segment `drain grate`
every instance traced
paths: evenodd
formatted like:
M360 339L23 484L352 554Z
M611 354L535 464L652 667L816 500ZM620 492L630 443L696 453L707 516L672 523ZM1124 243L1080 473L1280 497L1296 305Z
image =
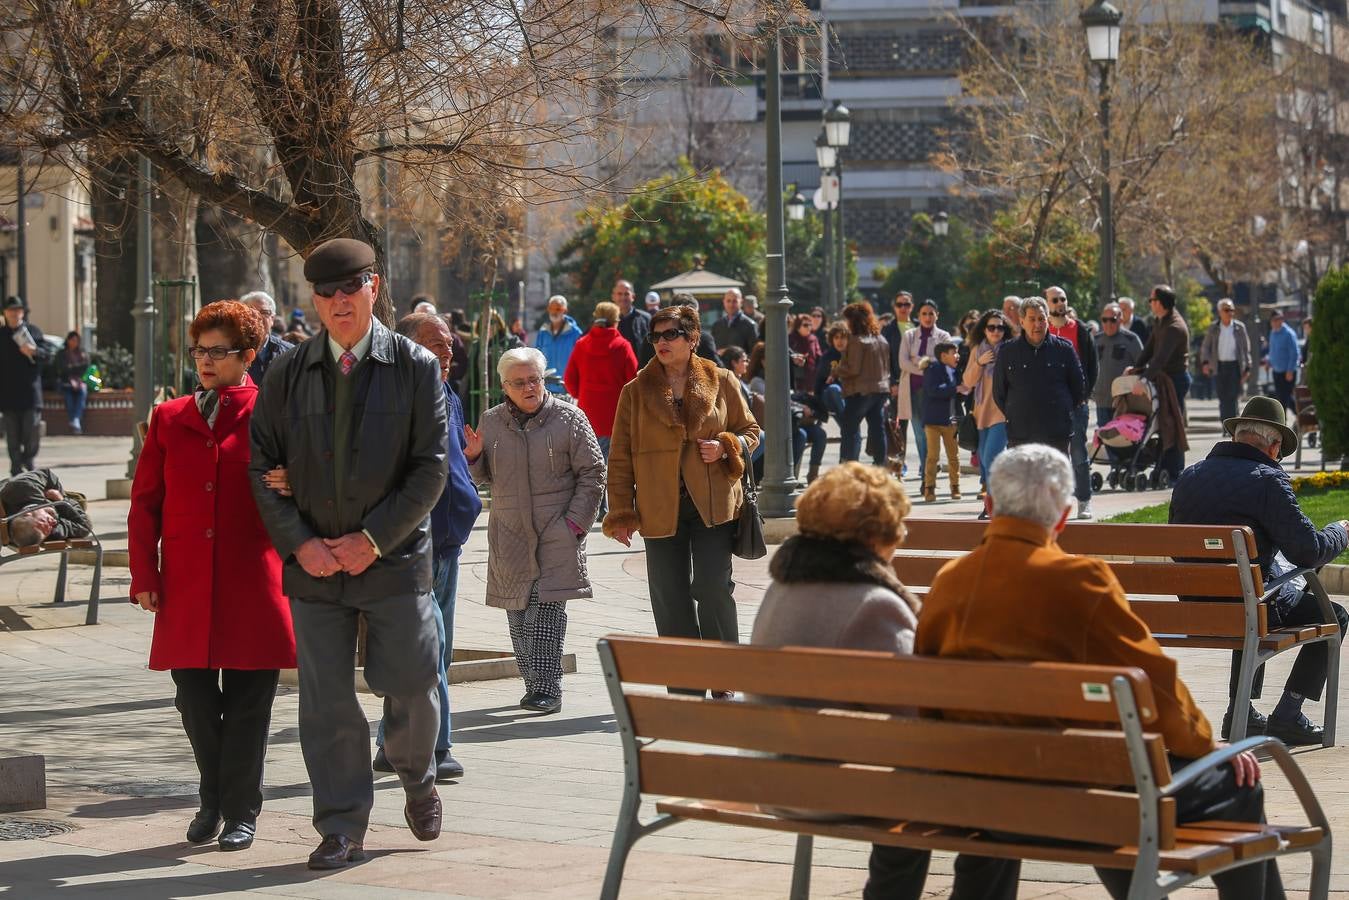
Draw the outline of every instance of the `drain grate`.
M42 839L71 832L71 828L61 824L49 822L0 817L0 841L13 841Z

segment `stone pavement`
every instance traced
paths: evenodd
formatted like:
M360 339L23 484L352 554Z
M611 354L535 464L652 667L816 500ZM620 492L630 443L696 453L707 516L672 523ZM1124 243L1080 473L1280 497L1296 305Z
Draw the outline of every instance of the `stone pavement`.
M195 806L195 769L174 708L170 678L145 668L152 619L126 603L126 570L106 570L101 625L82 628L89 569L74 567L68 604L53 605L54 560L36 560L0 569L0 747L46 754L50 809L0 817L0 894L23 898L97 897L101 900L253 896L324 898L588 898L597 896L621 789L622 766L616 727L595 659L594 640L609 632L652 633L641 544L629 550L594 533L589 542L596 601L570 603L567 650L578 654L579 672L566 678L564 711L542 718L516 708L521 689L516 679L459 685L453 688L455 754L467 767L465 779L440 788L445 805L445 833L433 844L416 843L402 822L402 794L393 775L379 779L368 862L337 873L308 873L302 862L317 840L311 826L309 790L298 744L295 692L282 688L275 703L267 771L267 800L254 849L232 855L186 845L181 834ZM643 840L630 859L623 898L785 897L790 878L791 836L693 823L675 827ZM501 649L509 647L503 614L483 606L486 555L484 519L464 552L455 640L464 648ZM56 467L68 486L102 498L104 479L122 474L126 440L59 438L45 442L42 463ZM866 847L822 840L817 845L812 897L858 897L865 877ZM1298 752L1339 834L1349 834L1349 749ZM1024 869L1020 897L1104 897L1089 869L1028 863ZM1227 656L1217 652L1180 654L1182 673L1212 720L1224 709ZM741 629L747 632L768 581L766 561L735 561ZM101 500L92 506L95 522L111 546L124 546L126 502ZM1265 769L1272 818L1296 816L1296 805L1282 777ZM42 839L3 840L7 825L16 821L57 825L62 832ZM1097 498L1097 514L1161 500L1164 495L1115 493ZM937 853L927 893L944 897L950 890L951 857ZM917 504L916 515L973 515L976 504ZM1338 853L1332 885L1336 897L1349 900L1349 855ZM1309 869L1305 856L1283 866L1288 887L1305 890ZM1270 685L1280 685L1291 660L1273 662ZM1206 451L1215 435L1197 435L1190 459ZM363 701L372 723L380 710L372 696ZM1214 897L1212 889L1195 888L1178 896ZM1341 688L1341 706L1349 701L1348 678Z

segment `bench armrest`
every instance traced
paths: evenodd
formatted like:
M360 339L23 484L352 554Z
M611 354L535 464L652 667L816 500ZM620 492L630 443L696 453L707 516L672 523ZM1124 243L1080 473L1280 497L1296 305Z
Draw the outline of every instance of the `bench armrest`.
M1330 835L1330 825L1310 784L1283 742L1270 736L1255 736L1216 750L1193 762L1174 774L1173 780L1159 792L1161 797L1171 797L1192 783L1201 775L1228 763L1241 753L1258 750L1268 751L1294 791L1307 817L1309 824L1322 828L1325 834Z
M1286 572L1265 583L1266 590L1262 600L1266 600L1282 586L1297 577L1304 577L1306 581L1306 589L1316 597L1321 615L1323 624L1338 624L1330 599L1319 577L1318 570L1310 567L1300 567Z
M55 501L42 504L30 506L11 515L6 516L0 520L7 524L20 516L42 509L54 508L60 502L69 502L67 501Z

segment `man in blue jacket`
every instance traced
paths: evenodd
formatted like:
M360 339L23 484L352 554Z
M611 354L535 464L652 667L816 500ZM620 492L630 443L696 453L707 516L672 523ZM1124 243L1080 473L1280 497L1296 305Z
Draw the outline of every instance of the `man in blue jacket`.
M463 410L458 397L448 386L448 376L453 360L450 328L439 315L411 314L398 323L397 330L433 353L440 362L447 414L448 448L448 477L445 488L430 514L433 555L433 592L436 600L437 628L442 650L439 690L442 714L436 746L436 780L441 781L462 777L465 769L452 755L451 718L447 674L452 659L454 619L460 553L482 508L481 499L470 477L464 451L465 442ZM395 770L385 755L382 741L384 726L382 720L377 736L378 749L373 765L374 771L391 773Z
M1022 335L1015 340L1004 343L999 351L993 380L994 401L1007 419L1008 446L1043 442L1069 456L1074 411L1085 402L1088 394L1081 366L1071 343L1049 333L1048 306L1043 298L1027 297L1020 304Z
M1282 314L1276 310L1270 316L1268 362L1271 370L1275 394L1286 409L1295 410L1293 395L1299 367L1300 357L1296 334L1293 328L1287 324ZM1296 449L1296 443L1288 448L1290 452Z
M548 323L538 331L534 346L544 354L547 368L555 371L558 376L556 382L548 382L545 387L553 393L565 393L562 377L574 348L582 333L576 321L567 314L568 302L563 295L553 295L548 302Z
M1295 567L1319 568L1342 554L1349 542L1349 522L1339 521L1318 530L1300 508L1288 477L1278 461L1297 450L1297 435L1287 426L1284 410L1275 399L1258 395L1247 402L1241 414L1222 423L1232 440L1218 443L1204 460L1186 469L1175 485L1169 512L1170 523L1250 526L1256 539L1258 563L1267 583L1279 575L1283 559ZM1301 648L1287 680L1283 696L1268 720L1252 707L1248 717L1250 735L1270 734L1290 745L1322 743L1322 729L1310 722L1300 709L1305 698L1319 700L1327 678L1328 646L1320 641ZM1267 602L1270 628L1325 623L1316 597L1294 583L1285 583ZM1234 709L1240 654L1234 656L1227 711L1221 732L1228 737ZM1331 604L1343 638L1349 616L1341 605ZM1258 670L1253 693L1260 696L1264 668Z

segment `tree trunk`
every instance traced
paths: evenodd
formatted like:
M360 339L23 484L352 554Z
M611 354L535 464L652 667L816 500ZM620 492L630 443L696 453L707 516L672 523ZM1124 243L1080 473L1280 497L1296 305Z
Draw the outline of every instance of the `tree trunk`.
M100 155L97 142L92 142L88 160L90 183L91 214L94 225L94 243L97 272L95 295L98 345L105 348L115 344L130 351L134 342L134 321L131 315L136 293L136 259L137 239L135 215L136 158L134 154Z

